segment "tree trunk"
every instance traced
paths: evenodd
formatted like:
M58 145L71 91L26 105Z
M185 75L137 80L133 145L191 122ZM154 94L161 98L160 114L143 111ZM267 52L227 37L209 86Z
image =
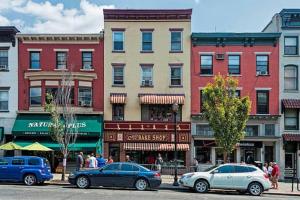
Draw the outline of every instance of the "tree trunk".
M223 157L224 163L227 163L228 159L228 155L227 151L223 151Z
M66 167L67 158L67 154L64 154L63 161L63 168L61 180L64 181L65 181Z

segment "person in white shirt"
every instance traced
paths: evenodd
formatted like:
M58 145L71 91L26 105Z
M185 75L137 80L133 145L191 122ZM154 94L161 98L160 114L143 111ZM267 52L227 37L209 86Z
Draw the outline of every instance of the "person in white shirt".
M264 163L263 170L265 173L266 174L268 175L269 174L268 171L268 163Z
M93 153L92 153L89 159L89 168L97 168L97 160L94 155Z
M271 177L272 169L273 171L272 162L270 162L268 168L268 173L269 177Z

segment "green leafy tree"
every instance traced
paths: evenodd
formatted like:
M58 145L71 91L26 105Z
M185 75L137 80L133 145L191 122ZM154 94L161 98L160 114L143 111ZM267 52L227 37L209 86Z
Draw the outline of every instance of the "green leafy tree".
M62 76L61 85L57 91L55 95L47 93L46 98L45 111L49 112L51 116L51 122L49 130L52 139L59 144L61 152L63 156L63 170L61 180L65 180L66 169L67 163L67 158L69 154L71 146L75 143L77 138L78 130L76 126L76 120L75 116L74 111L71 104L71 98L72 82L73 78L71 72L62 72Z
M251 105L250 100L248 96L240 97L236 96L236 91L238 84L238 80L234 78L230 77L224 77L220 75L216 75L212 83L208 83L203 92L203 112L205 117L208 121L214 133L214 135L217 145L222 148L224 157L224 162L227 162L229 154L235 149L236 145L240 140L244 138L245 134L244 130L250 113Z

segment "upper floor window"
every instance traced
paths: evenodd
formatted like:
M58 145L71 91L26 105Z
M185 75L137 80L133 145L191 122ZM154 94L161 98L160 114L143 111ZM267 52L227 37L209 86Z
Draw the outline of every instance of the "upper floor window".
M8 111L8 109L9 95L8 90L1 90L1 87L0 89L0 111Z
M292 65L288 65L284 67L284 90L298 90L298 73L297 66Z
M269 91L265 90L260 90L262 91L257 91L257 114L268 114L269 112Z
M152 31L142 31L142 51L152 51Z
M30 52L30 69L40 69L40 52Z
M113 51L124 51L124 31L113 31Z
M182 31L171 31L171 51L182 51Z
M214 134L213 130L212 129L209 125L203 124L197 124L196 127L196 135L207 136L213 136Z
M41 103L41 87L31 87L30 90L30 105L36 106L41 105L42 101Z
M113 85L124 85L124 66L116 66L114 67L113 68Z
M63 95L61 91L62 91L61 88L57 87L47 87L46 89L46 93L49 94L51 94L54 99L55 97L56 99L57 95L61 95L61 94ZM70 91L69 100L68 100L70 104L72 104L73 106L74 102L74 87L72 87ZM62 104L64 103L60 101L57 103ZM47 99L46 98L46 102L49 103L51 102L47 102Z
M91 107L92 105L92 88L88 87L79 87L78 92L78 105L80 106L87 107Z
M152 68L153 70L152 66L141 66L142 73L141 76L142 76L141 79L142 82L141 83L142 86L152 86L153 84L153 72Z
M181 66L171 66L171 86L181 86L182 84L182 70Z
M82 52L82 69L92 69L92 52Z
M171 121L171 123L174 119L174 115L172 109L172 105L166 104L142 104L141 107L142 111L141 109L142 118L141 116L142 121ZM182 110L182 106L180 105L176 116L178 121L181 121Z
M299 130L299 110L297 109L285 109L284 114L284 126L285 130Z
M0 50L0 71L3 70L8 70L8 50Z
M123 121L124 119L124 104L112 104L112 120L119 121Z
M259 126L257 125L247 125L245 128L246 136L258 136L259 128Z
M240 74L240 55L229 55L228 58L228 73L231 74Z
M298 55L298 37L296 36L285 36L284 39L284 55Z
M275 134L275 124L265 124L265 135L268 136L274 136Z
M213 56L211 55L201 55L200 58L200 69L201 67L200 72L200 74L205 74L212 75L213 73Z
M256 58L256 69L257 75L267 75L269 73L268 70L269 66L268 68L269 62L269 56L267 55L257 55Z
M67 52L56 52L56 68L59 69L66 69L67 67Z

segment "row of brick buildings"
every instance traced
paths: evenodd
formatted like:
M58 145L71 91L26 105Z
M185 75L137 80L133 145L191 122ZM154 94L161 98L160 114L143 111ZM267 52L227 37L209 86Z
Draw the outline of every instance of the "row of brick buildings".
M60 147L51 140L48 132L49 116L43 109L46 93L55 94L61 84L61 77L64 71L70 71L73 76L71 98L79 126L79 136L76 143L72 148L76 151L104 153L105 157L112 155L115 161L125 161L125 155L130 155L137 163L152 164L157 154L161 153L167 164L173 159L174 149L174 128L172 106L175 100L179 105L177 120L179 158L183 165L189 166L192 158L196 157L202 167L222 162L222 153L214 142L213 133L201 112L202 99L201 90L218 74L236 77L239 81L237 95L241 96L248 95L251 100L251 115L246 128L246 137L239 144L231 156L231 162L245 161L248 156L263 162L275 161L279 163L286 177L290 176L295 163L300 164L299 137L299 119L300 97L298 87L299 48L298 44L300 15L300 10L284 10L275 16L263 32L247 33L191 33L191 21L192 9L173 10L104 10L104 31L96 34L23 34L13 27L0 27L0 141L14 141L22 146L37 141L56 150ZM76 156L73 152L71 159Z

